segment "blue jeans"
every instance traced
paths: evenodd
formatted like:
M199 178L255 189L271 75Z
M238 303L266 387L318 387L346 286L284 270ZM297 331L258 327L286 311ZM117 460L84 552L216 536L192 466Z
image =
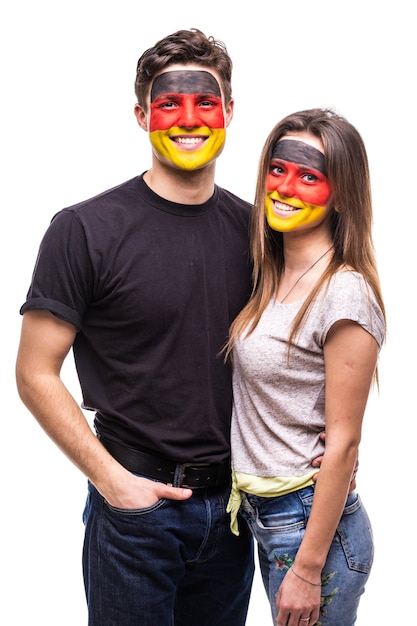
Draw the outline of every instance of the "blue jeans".
M213 626L241 626L245 624L254 569L252 536L245 522L241 519L241 534L239 538L232 534L229 527L230 518L225 510L230 492L230 486L207 489L195 490L190 499L185 501L161 500L152 506L137 510L125 510L111 507L89 482L89 491L83 517L85 528L83 568L90 626Z
M317 624L321 626L354 626L356 620L358 605L371 569L374 553L372 531L367 514L357 493L353 492L348 497L343 514L334 537L322 575L322 588L320 618ZM242 492L241 514L247 521L258 544L258 555L263 582L269 599L274 625L277 615L275 598L280 585L294 559L304 535L305 528L310 514L314 491L314 486L304 488L284 496L267 498L256 496Z

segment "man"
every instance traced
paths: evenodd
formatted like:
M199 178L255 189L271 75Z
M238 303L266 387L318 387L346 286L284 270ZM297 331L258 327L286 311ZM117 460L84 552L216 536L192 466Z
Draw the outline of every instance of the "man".
M231 372L220 354L228 335L229 325L245 303L251 291L251 267L248 254L248 226L250 205L214 184L215 162L224 147L226 129L232 118L231 74L232 64L224 45L196 30L177 32L161 40L139 58L135 88L138 101L134 109L140 127L148 132L152 148L152 165L144 174L83 203L58 212L43 238L26 303L22 307L22 331L17 363L17 385L22 400L54 442L89 479L89 492L84 515L85 527L83 566L90 626L170 626L242 626L245 622L253 573L252 543L244 523L239 538L232 535L225 510L230 491L230 460ZM72 347L83 396L83 408L95 410L95 434L60 378L61 367Z

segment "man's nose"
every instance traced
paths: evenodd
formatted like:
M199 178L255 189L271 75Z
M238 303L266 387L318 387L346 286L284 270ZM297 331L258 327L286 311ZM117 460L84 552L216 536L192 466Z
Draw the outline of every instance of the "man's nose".
M179 120L179 125L188 128L193 128L199 125L194 104L195 103L186 100L181 108L181 114Z

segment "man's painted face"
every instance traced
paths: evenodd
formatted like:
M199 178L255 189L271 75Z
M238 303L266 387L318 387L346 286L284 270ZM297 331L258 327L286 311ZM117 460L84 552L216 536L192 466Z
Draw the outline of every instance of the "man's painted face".
M327 213L327 205L331 196L331 189L326 173L324 155L316 148L302 141L284 138L278 142L274 148L266 183L265 211L267 220L270 227L277 231L284 232L295 230L306 225L319 223Z
M150 139L154 149L162 158L168 160L180 169L191 170L200 168L216 158L222 150L225 142L225 121L221 90L216 78L208 71L188 70L173 70L160 75L153 81L150 97Z

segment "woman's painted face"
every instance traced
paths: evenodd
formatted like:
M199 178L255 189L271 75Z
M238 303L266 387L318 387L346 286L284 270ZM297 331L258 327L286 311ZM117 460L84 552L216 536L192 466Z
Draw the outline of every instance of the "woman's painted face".
M222 150L225 142L225 120L221 89L215 77L210 72L195 70L172 70L159 75L153 82L150 97L150 118L149 127L151 144L159 157L172 163L180 169L191 170L201 168L216 158Z
M326 173L324 155L321 151L309 144L293 137L281 139L274 148L266 183L265 211L269 226L275 230L282 232L292 231L308 225L318 224L326 215L331 194L331 189Z

